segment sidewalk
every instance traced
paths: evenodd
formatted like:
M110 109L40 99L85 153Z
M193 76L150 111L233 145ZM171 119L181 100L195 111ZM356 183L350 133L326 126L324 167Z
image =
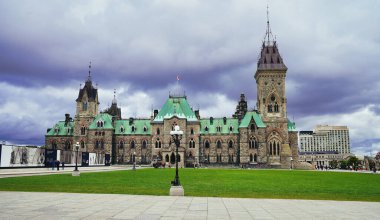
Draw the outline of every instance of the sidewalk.
M76 167L65 167L63 171L61 166L59 171L55 168L53 171L52 168L40 167L42 168L20 168L4 169L0 169L0 178L12 177L23 176L42 175L71 173L75 168ZM120 165L116 166L107 166L85 167L78 167L78 168L81 173L88 172L103 172L108 171L123 170L127 170L132 169L132 166L123 166ZM136 167L140 169L145 167Z
M0 219L80 219L88 220L99 219L189 219L193 220L200 219L236 219L240 220L247 219L377 219L380 215L380 203L370 202L329 201L301 200L259 199L221 198L199 197L179 197L157 196L94 194L48 193L16 192L0 192Z

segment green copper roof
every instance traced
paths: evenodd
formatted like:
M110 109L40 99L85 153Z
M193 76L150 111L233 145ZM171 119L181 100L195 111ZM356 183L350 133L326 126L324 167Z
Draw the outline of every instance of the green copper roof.
M200 122L200 134L228 134L232 133L235 134L239 133L238 128L238 119L231 118L227 118L226 120L226 124L224 124L224 119L222 118L214 118L212 124L210 123L210 119L201 119ZM220 131L218 132L217 126L218 127L220 127ZM230 131L230 126L232 129L232 131ZM208 131L205 131L207 127Z
M175 116L179 118L184 118L188 120L186 121L198 121L194 112L190 107L185 97L169 97L169 98L164 105L157 115L154 120L154 122L161 122L165 119L167 119L171 118Z
M291 122L288 118L288 131L297 131L296 128L295 122Z
M112 116L106 113L100 113L102 114L98 114L90 125L89 128L90 129L113 129L112 120ZM98 122L103 122L103 127L99 126L98 127Z
M68 136L73 135L73 130L74 124L71 120L65 127L65 121L60 121L52 128L51 128L49 132L47 132L46 136Z
M251 112L247 112L241 122L239 127L248 127L252 119L254 120L258 128L259 127L265 128L266 126L264 122L262 121L261 117L260 113L259 115L256 111L249 111Z
M132 123L130 125L129 120L117 120L115 123L115 134L118 135L132 135L136 134L143 135L147 135L151 134L151 130L150 121L149 119L134 119ZM132 131L132 127L134 127L134 131ZM144 128L145 126L145 130L144 132Z

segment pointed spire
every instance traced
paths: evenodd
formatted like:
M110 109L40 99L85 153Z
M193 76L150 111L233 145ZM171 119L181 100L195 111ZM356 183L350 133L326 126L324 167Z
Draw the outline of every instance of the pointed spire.
M114 89L114 97L112 101L112 104L117 104L116 95L116 89Z
M263 45L269 45L274 42L275 42L275 39L273 37L270 26L269 17L269 6L267 3L267 26L266 33L264 39Z
M91 81L91 62L90 60L89 66L88 77L88 81Z

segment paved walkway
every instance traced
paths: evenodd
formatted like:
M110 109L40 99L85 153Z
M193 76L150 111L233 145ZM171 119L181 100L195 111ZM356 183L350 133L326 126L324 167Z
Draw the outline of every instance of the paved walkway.
M11 192L0 192L0 219L36 219L40 220L47 219L120 219L189 219L193 220L200 219L236 219L240 220L247 219L378 219L380 215L380 203L368 202L314 201L316 200L295 200L261 199L220 198L200 197L181 197L126 195L53 193Z
M60 166L60 170L55 169L53 170L50 168L40 167L42 168L20 168L4 169L0 169L0 178L23 176L41 175L58 174L71 173L74 169L74 167L65 167L63 171L61 167ZM125 166L119 165L121 166L104 166L82 167L78 167L78 168L81 173L84 172L102 172L120 170L125 170L132 169L132 166ZM146 168L144 167L137 167L137 169Z

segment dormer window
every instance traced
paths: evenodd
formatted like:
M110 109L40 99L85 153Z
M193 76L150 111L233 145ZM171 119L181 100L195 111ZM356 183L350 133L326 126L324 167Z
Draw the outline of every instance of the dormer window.
M131 129L132 132L135 132L136 129L135 126L132 126Z
M123 133L125 132L125 130L123 126L120 127L120 132Z
M204 132L208 132L209 130L210 129L206 126L204 130L206 131Z
M229 129L230 132L234 131L233 130L233 126L230 126Z
M104 127L104 122L102 121L97 121L97 127L99 128L100 126L100 128Z
M57 133L59 132L59 128L57 127L55 127L54 132Z
M147 127L145 125L143 128L144 133L145 132L147 132Z
M67 128L67 133L69 134L71 130L71 128Z
M217 126L217 132L221 132L221 126Z

